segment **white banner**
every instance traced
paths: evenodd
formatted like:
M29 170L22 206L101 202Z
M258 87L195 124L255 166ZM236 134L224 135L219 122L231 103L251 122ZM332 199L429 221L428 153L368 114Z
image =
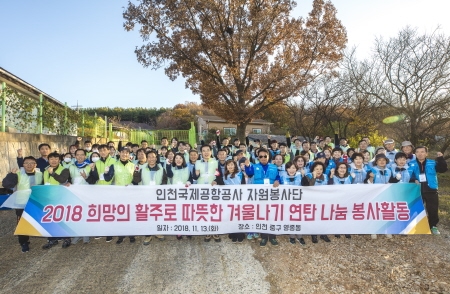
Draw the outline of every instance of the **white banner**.
M413 184L388 184L386 185L344 185L311 187L291 186L276 187L261 185L213 186L207 185L193 185L188 188L180 185L160 186L130 186L126 187L108 186L73 185L69 187L59 186L35 186L15 234L64 237L70 236L185 235L203 235L248 232L279 234L398 234L429 233L428 223L420 195L420 186Z

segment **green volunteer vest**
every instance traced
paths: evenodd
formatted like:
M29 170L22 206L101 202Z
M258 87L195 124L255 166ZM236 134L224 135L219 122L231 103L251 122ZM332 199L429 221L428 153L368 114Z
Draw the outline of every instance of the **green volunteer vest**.
M113 158L111 158L108 154L108 156L104 163L102 160L99 160L95 163L98 175L100 178L100 175L104 173L106 167L108 167L114 164L117 161ZM95 184L100 185L109 185L112 183L112 179L111 181L107 181L99 179L97 183Z
M118 161L113 164L114 168L114 181L115 185L120 186L125 186L131 184L132 182L135 166L132 162L128 162L125 166L119 161Z
M156 165L160 168L156 171L150 171L147 165L146 167L141 169L141 179L142 185L150 185L150 182L153 181L155 182L155 185L161 185L163 177L164 170L161 165L158 164Z
M56 185L60 185L60 183L54 179L55 178L49 176L48 170L45 170L44 173L44 184ZM54 172L58 175L62 174L61 173L65 168L63 166L59 165L57 169Z

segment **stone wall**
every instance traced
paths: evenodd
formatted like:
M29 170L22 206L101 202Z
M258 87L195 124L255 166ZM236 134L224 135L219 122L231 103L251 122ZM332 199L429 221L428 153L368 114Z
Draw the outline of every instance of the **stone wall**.
M38 134L11 133L0 133L0 184L1 186L1 181L12 168L17 167L17 149L23 149L23 156L33 156L37 158L40 157L38 149L38 145L45 142L51 146L51 152L55 151L59 152L68 151L69 146L73 144L76 140L77 136L50 135ZM95 143L105 143L106 139L99 139Z

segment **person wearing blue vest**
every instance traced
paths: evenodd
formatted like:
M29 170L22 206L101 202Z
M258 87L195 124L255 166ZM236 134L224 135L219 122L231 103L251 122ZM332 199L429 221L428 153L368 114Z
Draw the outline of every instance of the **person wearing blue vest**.
M409 164L411 168L415 182L421 185L421 192L423 201L427 212L430 229L433 235L441 235L437 227L436 227L439 221L438 212L439 203L438 196L438 184L437 173L445 173L448 169L447 164L441 152L437 152L437 157L435 161L428 159L428 148L424 146L418 146L415 150L416 160L410 162Z
M385 153L387 158L391 161L389 162L394 162L395 158L395 154L398 152L395 149L395 141L392 139L388 139L384 141L384 147L386 151Z
M245 173L251 178L253 178L253 184L258 184L273 185L274 189L280 185L280 177L278 173L278 169L276 165L269 163L269 150L261 148L258 153L259 164L250 165L250 161L246 158L245 165ZM261 247L265 246L270 239L270 243L274 246L278 246L278 242L275 235L271 234L261 234L261 240L260 245Z

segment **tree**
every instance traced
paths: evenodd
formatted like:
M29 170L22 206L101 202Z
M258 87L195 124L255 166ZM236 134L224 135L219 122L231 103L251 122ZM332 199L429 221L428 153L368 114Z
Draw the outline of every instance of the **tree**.
M165 74L173 80L182 75L186 80L186 86L195 94L199 94L204 104L213 110L218 115L237 125L237 136L243 140L247 124L260 116L262 111L281 101L297 95L301 89L318 76L333 69L343 56L342 52L347 40L345 28L336 17L336 9L331 3L323 0L314 0L312 10L306 19L290 17L290 13L296 5L295 1L285 0L156 0L140 0L138 5L129 2L124 14L124 27L128 32L139 26L139 32L145 44L135 50L138 60L143 66L155 69L165 66Z
M345 63L348 72L357 91L376 99L385 106L395 111L399 117L399 121L391 125L392 129L397 130L398 139L411 141L415 145L428 136L442 134L443 128L450 120L449 110L450 100L450 38L438 33L438 29L431 34L419 35L416 29L405 27L397 36L386 41L380 38L375 41L375 50L372 59L358 62L354 59L354 54L350 54Z

